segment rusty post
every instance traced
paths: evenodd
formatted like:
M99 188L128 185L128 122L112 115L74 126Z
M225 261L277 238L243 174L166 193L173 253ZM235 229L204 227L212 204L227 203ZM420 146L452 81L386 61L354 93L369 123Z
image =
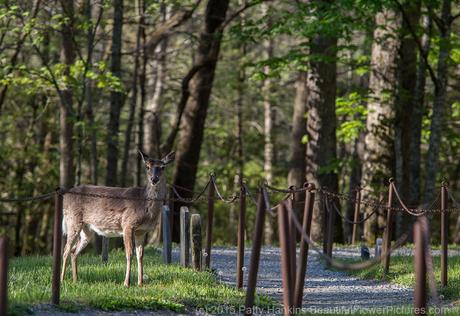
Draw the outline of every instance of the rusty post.
M254 299L258 270L259 266L260 256L265 218L265 212L266 207L263 196L263 192L264 188L262 186L260 189L257 206L257 210L255 227L251 253L247 286L245 302L245 308L244 315L252 315L253 311Z
M296 276L295 272L296 270L296 260L297 238L297 230L295 226L293 216L295 216L295 210L294 206L295 200L295 193L293 193L292 200L286 203L291 203L292 212L288 212L288 218L289 222L288 226L289 230L289 243L290 259L291 281L291 293L294 293L295 280Z
M246 201L246 191L243 184L242 180L240 178L240 188L239 211L239 216L237 238L237 255L236 278L236 284L238 289L241 289L243 286L243 279L244 275L243 271L244 261L244 250L245 242L244 238L245 226Z
M291 281L292 283L291 268L291 253L289 249L290 234L289 229L289 221L285 201L279 205L277 210L278 214L278 222L279 238L281 257L281 268L283 291L283 295L284 315L289 315L289 311L292 304L293 295Z
M60 297L60 276L62 236L62 222L63 200L63 196L61 190L58 188L55 195L55 212L54 216L53 239L53 255L52 278L52 298L51 303L55 305L59 305Z
M449 216L448 211L448 200L447 183L443 181L441 189L441 286L446 288L448 280L448 220Z
M352 243L353 245L357 242L356 241L358 226L360 224L357 224L359 217L361 205L361 187L358 185L356 189L355 204L354 217L353 221L355 222L352 225Z
M387 207L388 207L386 224L384 238L384 253L386 254L384 260L384 275L388 274L389 270L390 262L390 256L389 252L391 248L392 225L392 218L393 214L391 209L393 204L393 193L394 179L390 177L389 184L388 202Z
M8 240L6 236L1 236L0 239L0 315L7 315L7 301L8 287L7 289L8 283Z
M424 234L422 225L421 218L418 218L414 225L415 258L414 262L415 278L414 305L414 315L426 315L426 269L424 239Z
M294 308L301 308L302 304L303 293L305 280L306 269L307 269L308 252L309 246L302 233L301 237L300 248L300 252L297 266L295 287L294 294ZM311 223L312 219L313 210L315 195L313 191L315 188L314 184L309 184L305 199L304 212L302 227L302 230L307 234L305 235L310 236Z
M332 258L333 245L334 239L334 224L335 214L334 210L330 209L329 210L328 216L327 233L327 237L326 235L327 242L326 255L330 258ZM329 263L326 263L327 266L329 266Z
M210 182L208 190L208 215L206 229L206 241L205 268L209 269L210 267L211 256L212 238L212 231L214 211L215 188L214 185L214 177L215 176L211 175Z

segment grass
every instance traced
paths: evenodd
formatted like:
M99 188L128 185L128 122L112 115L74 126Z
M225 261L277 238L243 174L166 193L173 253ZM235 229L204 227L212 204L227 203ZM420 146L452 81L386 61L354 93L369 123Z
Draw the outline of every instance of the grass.
M165 309L179 312L183 312L186 308L212 308L218 306L227 306L231 308L238 308L244 304L245 293L236 289L220 283L216 274L209 271L199 272L173 264L169 265L162 264L160 254L154 248L146 248L144 260L144 273L146 277L143 287L136 286L137 270L136 260L133 260L131 281L134 285L129 288L123 287L123 282L125 270L125 257L122 251L111 251L108 265L102 265L99 256L86 254L79 257L79 280L76 284L71 281L71 273L68 269L65 281L61 286L61 308L72 311L77 311L84 307L88 307L110 311L139 309L154 310ZM50 302L51 284L51 256L27 256L14 259L10 262L9 273L9 307L10 313L16 315L26 313L33 305ZM256 297L256 305L262 308L274 306L275 302L267 297Z
M349 273L364 279L375 279L386 280L393 283L410 287L413 287L415 283L414 266L414 258L411 256L395 256L397 255L391 257L390 264L390 271L385 277L383 273L383 268L381 264L373 266L373 267L356 271L350 271ZM460 257L457 256L448 258L448 284L446 288L440 288L440 256L434 256L433 261L435 272L435 276L440 294L447 300L458 300L460 297ZM341 261L350 262L356 262L358 259L341 259Z

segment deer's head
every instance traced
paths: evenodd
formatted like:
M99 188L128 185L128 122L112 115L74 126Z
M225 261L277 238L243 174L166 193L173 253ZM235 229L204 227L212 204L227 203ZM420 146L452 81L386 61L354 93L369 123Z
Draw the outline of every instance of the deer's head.
M143 152L139 150L139 152L143 160L146 169L148 182L153 186L156 186L164 176L164 168L169 164L173 162L175 158L175 152L171 152L161 159L160 160L151 158Z

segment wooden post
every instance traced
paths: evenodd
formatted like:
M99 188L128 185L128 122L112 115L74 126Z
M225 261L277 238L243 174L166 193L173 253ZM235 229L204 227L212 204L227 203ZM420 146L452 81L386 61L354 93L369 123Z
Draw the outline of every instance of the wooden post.
M237 242L237 254L236 277L236 282L237 288L241 289L243 286L243 279L244 275L243 271L244 261L244 250L245 242L244 238L245 226L246 201L246 191L242 182L241 183L240 189L239 210L239 214Z
M300 252L298 260L296 278L294 294L294 304L295 308L301 308L302 304L304 285L305 281L305 277L307 266L308 254L309 246L302 233L301 235ZM302 226L302 230L307 234L305 235L310 236L311 224L314 204L315 194L313 191L315 188L314 184L309 184L308 189L305 200L303 221Z
M108 261L109 243L109 238L103 236L101 240L101 259L104 264L106 264Z
M295 213L294 203L295 201L295 194L294 192L292 200L286 203L291 203L291 206L292 212L288 212L289 238L290 263L291 275L291 293L294 293L294 289L296 276L295 270L296 272L296 260L297 238L297 230L295 226L293 217Z
M7 309L8 279L8 240L6 236L1 236L0 239L0 316L7 315Z
M335 212L334 210L330 208L329 211L328 215L327 234L327 248L326 255L330 258L332 258L333 247L334 237L334 226ZM327 266L329 266L329 263L326 263Z
M185 267L188 267L190 264L190 214L188 208L183 205L180 209L180 264Z
M253 315L254 298L257 279L262 241L265 218L266 207L263 196L263 192L264 188L260 188L257 206L256 220L250 260L247 289L246 291L245 306L244 315Z
M354 245L356 242L358 226L357 221L358 223L359 218L361 203L361 187L359 186L357 186L356 190L355 203L354 218L353 220L354 222L352 226L352 244Z
M215 177L211 176L210 182L208 190L208 216L206 230L206 243L205 266L208 270L210 267L211 256L212 240L212 231L214 211L214 197L215 193L214 182L214 178Z
M162 213L163 237L163 259L164 263L168 264L171 263L171 252L172 248L171 241L171 236L170 215L170 210L168 205L163 205Z
M62 222L63 200L63 196L61 193L60 189L57 189L55 195L55 211L54 216L53 239L53 255L52 278L52 298L51 303L55 305L59 305L60 299L60 280L61 258L62 236Z
M286 206L284 202L278 206L278 223L279 237L281 257L281 271L282 275L283 295L284 315L290 315L289 310L292 305L292 301L293 297L292 288L291 281L292 283L291 268L291 252L289 249L290 234L289 229L289 221Z
M424 234L422 226L422 219L418 218L414 225L415 258L414 262L415 276L414 304L414 315L426 315L426 269L424 239Z
M389 252L391 248L392 225L392 210L391 210L393 203L393 192L394 180L392 177L389 181L389 186L388 201L387 208L388 206L386 224L384 238L384 251L385 255L384 262L384 275L388 274L389 270L390 262L390 256Z
M191 237L191 249L192 267L196 270L201 271L202 265L202 243L201 222L201 218L200 214L192 214L191 219L190 229Z
M448 226L449 228L448 221L449 216L448 211L448 200L447 183L443 181L441 189L441 286L446 288L448 281Z

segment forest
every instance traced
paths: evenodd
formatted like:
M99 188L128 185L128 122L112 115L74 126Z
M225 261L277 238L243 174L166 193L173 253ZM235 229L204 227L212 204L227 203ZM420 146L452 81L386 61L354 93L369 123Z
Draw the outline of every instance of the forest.
M386 197L389 179L393 177L402 199L411 207L430 208L436 201L442 181L446 183L453 197L460 199L460 55L460 1L456 0L139 0L132 1L115 0L0 0L0 198L33 196L83 184L129 187L146 185L145 168L138 150L158 159L173 151L177 154L174 164L166 170L169 184L176 185L181 196L189 197L203 188L212 172L224 196L237 195L244 180L255 197L258 185L264 182L276 187L302 187L306 181L336 193L352 194L359 185L365 197ZM1 217L2 230L9 234L16 255L49 252L51 248L53 201L0 204L0 211L15 215ZM215 240L224 244L235 244L238 217L236 205L216 203ZM364 240L371 244L382 235L386 215L382 211L360 229ZM322 239L325 210L319 203L315 208L311 233L314 240ZM336 216L335 240L343 244L351 240L351 226ZM460 242L460 217L454 212L449 221L450 242ZM267 220L264 229L264 244L277 242L276 224ZM405 230L413 220L399 212L396 217L395 236ZM251 241L256 206L249 205L246 238ZM353 205L342 201L340 211L344 218L353 219ZM206 215L206 202L192 204L192 210ZM439 219L432 218L433 238L439 238ZM180 204L174 206L176 217Z

